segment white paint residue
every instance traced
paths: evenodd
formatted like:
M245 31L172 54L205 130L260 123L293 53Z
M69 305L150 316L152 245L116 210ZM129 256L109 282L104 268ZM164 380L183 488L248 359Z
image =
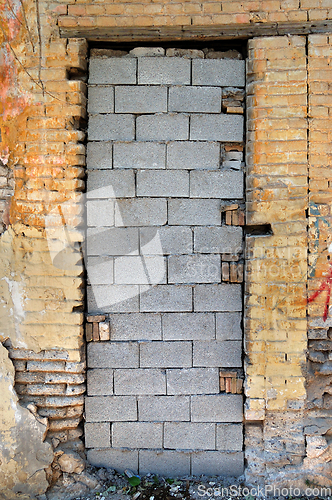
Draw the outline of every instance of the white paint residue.
M24 303L23 288L21 284L17 281L9 280L6 276L2 279L4 279L8 285L9 290L13 304L14 308L14 315L13 313L14 318L15 330L17 337L16 341L17 347L27 348L27 344L23 341L20 329L20 325L25 318Z
M330 246L329 244L328 249L329 253L332 253L332 243L330 243Z

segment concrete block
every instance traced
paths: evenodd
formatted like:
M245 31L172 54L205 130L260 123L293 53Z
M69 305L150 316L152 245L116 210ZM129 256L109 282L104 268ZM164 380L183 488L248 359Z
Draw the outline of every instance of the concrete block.
M116 448L152 448L162 448L163 434L163 423L133 422L117 422L112 425L112 446Z
M126 58L97 58L91 57L89 63L89 84L106 84L117 85L136 84L136 72L137 64L136 59Z
M107 421L111 422L120 421L137 421L137 408L136 399L134 396L130 397L124 396L96 396L92 397L86 397L85 402L86 422L100 422Z
M215 315L212 313L167 313L162 315L162 322L163 340L210 340L215 339Z
M112 143L104 142L88 142L87 147L87 155L86 160L88 169L112 169L112 151L113 147Z
M149 86L120 86L115 88L115 113L132 113L136 114L149 113L167 112L167 87Z
M166 283L166 262L165 257L158 255L156 256L144 256L143 258L140 256L130 256L116 257L114 260L114 282L117 284L133 284L148 285L153 284Z
M192 346L191 342L180 342L155 341L151 342L144 342L140 343L140 368L151 368L158 367L162 368L181 367L192 367Z
M113 370L107 369L93 369L87 371L87 392L88 396L104 395L106 396L113 395Z
M193 198L217 198L221 199L244 198L244 177L242 172L238 171L227 170L225 171L194 171L190 172L190 196Z
M87 287L88 313L100 313L127 312L131 313L139 311L139 285L95 285Z
M237 254L243 251L243 232L241 227L222 226L224 227L198 227L194 229L194 251L200 253L220 253Z
M114 143L114 168L119 168L123 169L125 168L142 169L164 169L166 160L166 145L164 144L147 142L135 142L131 143Z
M219 393L219 370L216 368L186 368L182 369L171 369L167 370L167 394L170 395L195 394L214 394Z
M131 340L161 340L161 315L157 314L150 314L148 313L144 314L141 313L137 314L114 314L110 316L111 339L112 341Z
M161 254L165 255L172 254L185 254L192 253L192 230L190 227L170 226L165 226L157 228L146 227L140 229L140 250L142 254L147 255Z
M146 450L141 450L139 453L139 472L142 476L148 473L155 474L159 474L164 477L179 477L191 474L190 473L190 453L167 450L154 451Z
M149 57L164 56L165 54L165 49L161 47L136 47L130 51L129 52L130 56L137 57Z
M211 114L198 114L196 115L192 115L190 129L190 140L212 141L233 142L242 142L244 139L243 115Z
M182 255L178 256L170 256L168 259L168 283L212 283L221 281L221 261L219 255Z
M208 395L197 395L191 397L191 420L194 422L243 422L243 401L241 395L231 394L210 394Z
M176 422L165 422L164 429L164 448L172 449L195 450L215 450L215 440L216 442L215 433L215 424L211 423Z
M165 199L123 199L117 200L115 208L115 226L149 226L157 225L157 226L165 224L167 220L167 204Z
M138 407L139 421L189 421L190 417L189 396L153 396L149 397L138 397Z
M166 375L164 370L154 369L135 369L137 370L128 369L126 370L115 370L114 377L114 386L115 394L122 395L159 395L166 394Z
M91 85L88 89L88 113L92 114L103 113L114 113L114 87L102 86L91 87Z
M224 368L233 367L242 367L242 345L241 341L195 341L193 348L193 366L198 367L220 367Z
M101 343L97 342L92 342L87 345L88 366L91 368L133 368L139 366L139 350L137 342L105 342Z
M240 424L217 424L216 442L216 446L217 450L226 451L242 451L243 447L243 426Z
M87 251L88 255L104 255L108 256L125 255L129 254L133 255L138 254L139 244L139 236L138 229L134 228L88 228L87 233Z
M88 257L86 266L87 270L87 274L88 282L92 285L109 285L113 283L113 257Z
M245 85L245 60L225 59L205 59L203 60L197 59L192 61L192 84L195 85L219 86L244 87Z
M87 225L91 227L107 227L114 226L114 200L88 200L86 203L86 207Z
M143 57L138 60L138 82L141 86L142 84L153 85L171 84L178 85L190 85L191 71L191 61L183 58L145 58Z
M212 284L214 285L197 285L194 290L194 310L197 312L203 312L214 311L225 312L242 311L242 298L241 285L233 284L222 284L218 285Z
M172 169L218 169L220 165L220 144L216 142L196 142L188 141L184 142L178 141L180 142L170 142L167 146L167 168Z
M135 129L134 116L127 114L107 114L103 115L94 115L90 116L88 128L88 135L89 141L103 141L116 140L129 141L134 140L135 134Z
M137 173L137 196L158 197L189 197L189 172L179 171L166 171L142 170Z
M221 113L221 97L222 95L220 87L183 87L177 86L175 87L170 87L169 92L169 99L168 110L171 112L182 112L205 113Z
M207 225L221 225L221 215L220 202L219 200L197 199L192 199L188 200L182 199L173 199L168 202L169 211L168 220L169 225L193 225L191 226L200 225L204 226Z
M135 196L135 178L133 170L120 171L120 170L95 170L88 173L87 186L87 198L90 199L102 198L111 199L133 197Z
M192 291L191 287L171 285L158 285L143 293L141 293L140 300L140 308L141 312L187 312L192 310Z
M110 423L92 423L86 422L84 425L84 432L85 448L108 448L111 446L110 435Z
M138 450L117 449L113 448L111 449L96 449L88 450L87 455L88 462L93 466L114 469L122 474L128 468L135 473L139 472L138 471Z
M162 141L181 140L188 140L189 136L189 116L181 114L159 114L155 115L144 115L137 117L136 124L136 139L139 141L157 141L164 140ZM93 140L94 139L89 136L89 139ZM128 114L123 116L129 116Z
M203 474L209 476L217 475L237 477L242 475L244 471L244 456L242 452L227 453L223 453L219 451L204 451L200 452L192 453L192 475L199 475Z
M216 313L216 340L242 340L243 333L242 330L242 316L240 312L227 312L223 313Z

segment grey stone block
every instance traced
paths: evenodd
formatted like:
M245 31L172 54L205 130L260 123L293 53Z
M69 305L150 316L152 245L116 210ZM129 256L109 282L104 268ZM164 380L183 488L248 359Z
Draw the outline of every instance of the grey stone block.
M189 173L182 171L166 171L142 170L137 173L137 196L158 197L189 197Z
M220 202L219 200L197 199L192 199L188 200L184 199L173 199L168 202L169 211L168 220L169 225L193 225L191 226L200 225L204 226L207 225L221 225L221 213Z
M178 87L170 87L169 92L169 99L168 110L171 112L216 113L221 113L221 87Z
M182 58L145 58L143 57L138 60L138 82L141 86L142 84L153 85L168 84L181 85L190 85L191 69L191 64L190 60Z
M192 367L192 346L191 342L177 342L158 341L154 342L144 342L140 343L140 368L151 368L158 367L162 368L181 367Z
M131 143L114 143L114 168L155 169L165 169L166 153L166 145L164 144L147 142L135 142Z
M213 284L211 285L197 285L194 290L194 310L197 312L203 312L214 311L225 312L242 311L242 300L241 285L233 284Z
M146 450L141 450L139 453L139 472L142 476L148 473L155 474L159 474L165 477L179 477L191 474L190 473L190 453L167 450L154 451Z
M88 228L87 233L87 251L88 255L94 255L98 256L101 255L112 256L132 254L133 255L138 254L139 244L139 236L138 229L134 228L114 228Z
M134 116L127 114L108 114L104 115L92 115L89 120L88 131L88 137L90 141L99 141L120 140L127 141L134 140L135 134L135 129Z
M139 353L138 344L135 342L105 342L101 343L97 342L88 343L87 349L88 357L88 366L91 368L133 368L139 366Z
M166 223L167 219L167 204L165 199L118 199L115 208L115 226L145 226L162 225Z
M173 48L170 48L166 49L166 56L169 57L180 57L189 59L196 58L203 58L204 60L204 52L200 50L194 49L185 49Z
M119 396L96 396L92 397L86 397L85 402L86 422L100 422L107 421L111 422L118 421L137 421L137 406L135 397Z
M243 422L243 403L241 395L229 394L210 394L208 395L202 395L192 396L191 401L191 420L194 422Z
M192 85L223 86L241 87L245 86L245 60L223 59L207 59L203 60L197 59L192 62Z
M218 115L212 114L198 114L196 115L192 115L190 129L190 140L211 141L234 142L241 142L244 140L243 115L219 114Z
M242 172L229 170L230 171L194 171L190 172L190 196L193 198L217 198L221 199L244 198L244 177Z
M139 141L157 141L164 140L162 141L181 140L188 140L189 136L189 116L181 114L159 114L155 115L144 115L137 117L136 124L136 139Z
M115 394L124 395L159 395L166 394L166 375L164 370L154 369L128 369L126 370L115 370L114 377L114 386Z
M217 475L237 477L242 475L244 471L244 456L242 452L224 453L217 451L204 451L200 452L192 453L192 474L195 475L203 475L202 474L210 476Z
M115 85L136 84L136 70L137 64L136 59L126 58L128 59L120 58L97 58L91 57L89 64L89 84L111 84Z
M215 315L212 313L167 313L162 315L162 320L163 340L210 340L215 339Z
M141 293L140 300L140 308L141 312L187 312L192 310L192 287L169 285L158 285L143 293Z
M216 442L215 433L215 424L211 423L176 422L166 422L164 426L164 448L172 449L193 450L215 450L215 440Z
M86 160L88 169L112 169L112 151L113 147L112 143L104 142L88 142L87 147L87 156Z
M216 445L217 450L226 451L242 451L243 447L243 426L240 424L217 424L216 442L217 446Z
M115 113L133 113L137 114L146 113L150 113L167 112L167 87L149 86L120 86L115 88Z
M154 228L148 227L140 229L140 244L141 252L145 255L154 254L161 254L165 255L172 254L183 254L192 253L192 229L188 227L170 226L163 226L165 227Z
M145 314L140 313L138 314L114 314L110 316L111 339L112 341L131 340L161 340L161 316L158 314L151 314L147 313Z
M129 52L130 56L137 57L149 57L164 56L165 54L165 49L161 47L136 47L130 51Z
M194 251L201 253L217 253L236 254L242 252L244 244L243 241L243 232L241 227L222 226L224 227L198 227L194 229Z
M112 446L116 448L148 448L162 448L163 432L163 423L133 422L117 422L112 425Z
M239 341L195 341L193 348L193 366L198 367L220 367L224 368L233 367L242 367L242 343Z
M124 171L118 170L95 170L88 173L87 186L87 199L105 198L109 199L133 197L135 196L135 178L133 169Z
M158 255L156 256L144 256L143 258L140 256L128 256L118 257L114 259L114 282L118 284L132 284L149 285L153 284L166 283L166 262L165 257Z
M171 369L167 370L167 394L170 395L195 394L214 394L219 393L219 370L216 368L186 368L182 369Z
M139 421L189 421L190 417L189 396L153 396L149 397L138 397L138 407Z
M84 425L84 432L85 448L109 448L111 444L110 437L110 423L90 423L86 422Z
M219 255L181 255L179 256L170 256L168 259L168 283L212 283L221 281L221 261Z
M139 285L96 285L87 287L88 311L91 313L102 313L125 312L139 312Z
M167 146L167 168L172 169L218 169L220 165L220 144L216 142L170 142Z
M113 283L113 258L107 257L88 257L86 266L87 270L87 276L89 284L94 285L109 285Z
M97 86L95 87L89 87L88 92L88 113L92 114L103 113L114 113L114 88L106 86Z
M107 227L114 226L114 200L88 200L86 203L86 207L87 225L91 227Z
M93 396L102 395L106 396L113 395L113 370L107 369L93 369L87 371L87 392L88 396ZM98 447L97 445L93 447Z
M216 318L216 338L219 340L241 340L243 335L241 324L241 312L236 312L230 313L224 312L226 313L217 313Z
M93 466L114 469L122 474L128 468L135 473L139 472L138 471L138 450L117 449L113 448L111 449L104 449L99 450L97 449L88 450L87 455L88 462Z

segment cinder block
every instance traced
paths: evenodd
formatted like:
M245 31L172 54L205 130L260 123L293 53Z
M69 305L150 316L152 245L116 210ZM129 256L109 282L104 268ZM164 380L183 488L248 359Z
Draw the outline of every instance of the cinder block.
M164 370L154 369L135 369L137 370L128 369L126 370L115 370L114 377L114 386L115 394L124 395L159 395L166 394L166 375Z
M191 474L190 473L190 453L177 451L163 450L158 451L142 450L139 453L139 472L142 476L148 473L155 474L159 474L165 477L179 477Z
M210 340L215 339L215 315L212 313L167 313L162 315L162 320L163 340Z
M116 448L152 448L162 448L163 432L163 423L133 422L117 422L112 425L112 446Z
M212 141L233 142L241 142L244 140L243 115L219 114L218 115L212 114L195 114L191 116L190 135L190 140Z
M243 403L241 395L229 394L210 394L208 395L197 395L191 397L191 420L194 422L243 422Z
M136 139L139 141L155 141L188 140L189 136L189 117L182 114L158 114L156 115L144 115L137 117L136 124ZM88 136L91 141L93 137ZM130 115L123 115L126 116Z
M95 170L88 173L87 186L87 199L105 198L109 199L133 197L135 196L135 178L133 170L119 171L121 170Z
M133 284L148 285L162 283L166 283L166 259L162 256L159 255L155 256L128 256L118 257L114 259L114 281L118 284Z
M91 85L88 89L88 113L92 114L103 113L114 113L114 87L102 86L91 87Z
M167 370L167 394L170 395L195 394L214 394L219 393L219 370L216 368L186 368L182 369L171 369Z
M169 99L168 110L171 112L216 113L221 113L221 87L181 87L177 86L175 87L170 87L169 92Z
M224 227L198 227L194 229L194 251L201 253L220 253L237 254L243 251L244 244L243 241L243 232L241 227L222 226Z
M88 257L86 266L87 272L88 282L92 285L109 285L113 283L113 257Z
M125 312L133 313L139 311L139 285L95 285L87 287L88 311L90 313L102 313Z
M123 199L117 200L115 208L115 226L138 226L157 225L157 226L165 224L167 220L167 204L165 199Z
M218 169L220 165L220 144L216 142L194 142L188 141L184 142L178 141L180 142L170 142L167 146L167 168L172 169Z
M86 397L85 402L86 422L100 422L107 421L111 422L118 421L137 421L137 410L136 399L134 396L130 397L124 396L96 396L92 397Z
M192 367L192 346L191 342L167 342L163 341L159 342L156 342L144 342L140 343L140 367L145 368L162 367L160 368L173 367Z
M93 369L87 371L87 392L88 396L104 395L106 396L113 395L113 370L107 369ZM98 447L97 445L93 447Z
M137 196L162 197L189 197L189 172L179 171L166 171L142 170L137 173Z
M88 137L90 141L101 141L118 140L129 141L134 140L135 132L134 116L127 114L106 114L104 115L94 115L90 116L88 128Z
M157 228L146 227L140 229L140 245L141 253L145 255L153 254L151 255L160 254L164 255L173 254L185 254L192 253L192 230L190 227L170 226L165 226Z
M114 143L114 168L153 169L164 169L166 160L166 145L164 144L147 142L135 142L131 143Z
M114 200L88 200L86 204L87 225L91 227L107 227L114 226Z
M188 200L182 199L173 199L168 201L169 211L168 223L171 225L193 225L191 226L200 225L204 226L207 225L221 225L221 217L220 200L213 200L203 199L205 200L193 199Z
M230 170L228 171L194 171L190 172L190 196L194 198L217 198L222 199L243 198L244 194L244 188L243 184L244 180L243 173L239 171L234 171Z
M226 451L242 451L243 447L243 426L240 424L217 424L217 432L216 436L217 450Z
M85 448L108 448L111 446L110 435L110 423L92 423L86 422L84 425L84 430Z
M151 314L147 313L145 314L140 313L138 314L114 314L110 316L111 338L112 341L130 340L161 340L161 315L157 314Z
M139 366L139 353L138 344L135 342L105 342L101 343L97 342L93 342L87 344L88 362L88 366L91 368L133 368Z
M242 343L239 341L195 341L193 349L193 366L198 367L242 367Z
M137 64L136 59L112 58L97 58L91 57L89 63L89 84L111 84L115 85L136 84L136 70Z
M135 473L139 472L138 471L138 450L117 449L113 448L111 449L104 449L99 450L97 449L87 450L87 457L88 461L92 466L114 469L122 474L128 468Z
M187 312L192 310L192 288L187 286L165 285L158 285L141 294L140 299L140 308L141 312Z
M168 283L212 283L221 281L221 261L219 255L181 255L179 256L170 256L168 259Z
M106 255L110 256L125 255L129 254L133 255L138 254L139 244L139 236L138 229L134 228L88 228L87 233L87 251L88 255Z
M87 147L87 155L86 160L88 169L112 169L112 149L113 147L112 143L104 142L88 142Z
M138 60L138 82L141 86L142 84L153 85L171 84L178 85L190 85L191 71L191 64L190 60L182 58L157 58L143 57Z
M214 284L210 285L197 285L194 289L194 310L198 312L203 312L214 311L225 312L242 311L242 298L241 285L233 284Z
M192 84L195 85L220 86L245 87L245 60L225 59L197 59L192 61Z
M219 451L204 451L200 452L192 453L192 475L199 475L203 474L209 476L217 475L237 477L242 475L244 471L244 456L242 452L227 453L223 453Z
M138 397L138 412L140 421L189 421L190 417L189 396L153 396L149 397Z
M217 313L216 318L216 340L241 340L243 335L241 324L242 318L240 312L236 312L230 313L224 312L226 313Z
M115 113L133 113L137 114L146 113L150 113L167 112L167 87L139 86L120 86L115 88Z
M164 448L172 449L193 450L215 450L215 443L216 439L215 436L216 432L215 428L215 424L211 423L176 422L166 422L164 426Z

